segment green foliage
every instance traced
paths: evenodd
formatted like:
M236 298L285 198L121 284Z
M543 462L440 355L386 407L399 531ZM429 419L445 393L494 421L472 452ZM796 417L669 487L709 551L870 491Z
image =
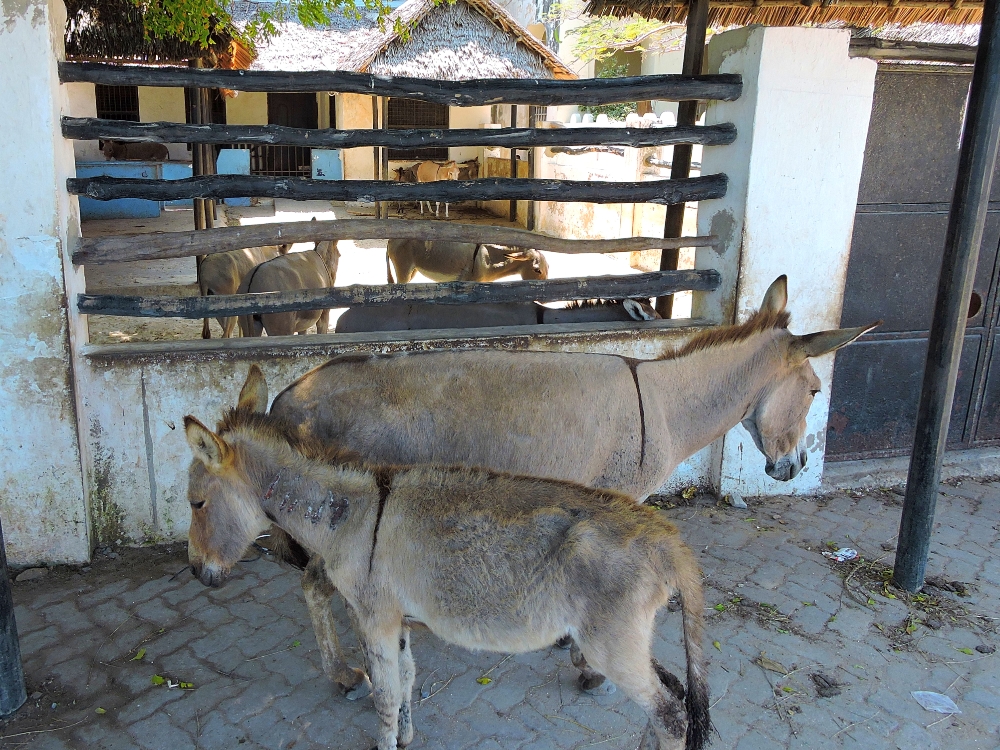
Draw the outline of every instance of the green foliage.
M646 51L663 52L680 49L682 45L684 26L646 19L636 15L620 18L586 15L583 0L562 0L553 4L548 15L549 20L559 24L569 21L582 21L579 25L573 26L566 31L566 37L576 37L573 53L579 61L604 60L618 52L628 50L642 52Z
M386 0L285 0L267 4L254 3L254 13L245 24L235 25L231 12L231 3L227 0L133 0L143 13L145 29L148 33L164 39L173 38L207 49L227 34L252 49L279 33L279 24L295 19L305 27L314 27L329 24L336 15L358 19L365 15L373 15L380 28L384 29L387 18L392 11ZM394 31L405 35L409 30L397 19L394 24ZM454 2L454 0L437 0L441 2Z
M589 112L595 115L606 114L610 120L624 120L629 113L637 111L637 102L628 102L594 106L580 105L579 110L585 113ZM626 63L615 61L606 61L597 74L597 78L614 78L628 75L628 67Z

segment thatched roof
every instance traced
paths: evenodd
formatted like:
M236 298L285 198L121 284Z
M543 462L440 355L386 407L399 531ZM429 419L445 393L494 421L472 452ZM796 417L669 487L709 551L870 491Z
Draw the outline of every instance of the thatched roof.
M251 70L292 71L342 70L388 75L420 77L444 80L466 80L476 78L570 78L576 77L549 48L533 37L504 10L490 0L458 0L453 4L436 5L432 0L408 0L391 14L381 31L371 15L358 19L339 17L327 25L309 28L295 22L281 23L278 36L258 46L256 58L250 66ZM234 17L238 23L247 18L259 7L256 3L244 2L235 5ZM397 19L411 32L404 37L394 31Z
M214 62L221 58L224 63L234 54L231 35L219 28L213 36L216 41L208 50L174 39L162 39L145 33L142 12L132 0L66 0L67 18L65 33L66 54L69 59L99 60L156 63L177 63L208 56Z
M917 23L976 24L982 22L983 0L800 0L710 0L709 25L713 27L725 27L758 24L772 26L793 26L841 21L850 26L875 28L888 24L904 26ZM684 22L687 15L687 3L682 0L674 2L667 0L589 0L585 11L592 15L607 15L625 17L635 14L647 18L678 23Z

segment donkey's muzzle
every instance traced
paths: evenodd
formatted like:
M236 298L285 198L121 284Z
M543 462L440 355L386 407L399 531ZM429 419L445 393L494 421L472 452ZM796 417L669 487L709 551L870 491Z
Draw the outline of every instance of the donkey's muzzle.
M214 588L219 587L225 582L227 575L221 568L205 565L192 565L192 570L196 578L203 584Z
M791 454L780 457L777 461L773 462L767 461L765 468L767 475L778 481L789 481L795 477L807 463L807 454L805 450L800 450L795 454Z

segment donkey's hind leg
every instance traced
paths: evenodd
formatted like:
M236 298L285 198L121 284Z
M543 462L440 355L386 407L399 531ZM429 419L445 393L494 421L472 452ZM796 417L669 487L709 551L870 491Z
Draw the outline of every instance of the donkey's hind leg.
M593 670L588 663L576 641L570 638L569 642L572 664L579 669L581 673L578 682L580 689L584 692L594 695L610 695L616 691L615 685L603 675Z
M348 666L340 645L331 608L331 603L336 590L326 574L324 562L320 556L312 556L303 575L302 582L303 591L314 629L321 656L324 672L328 678L341 686L347 693L348 699L355 700L371 693L371 685L366 674L362 670Z
M413 686L415 678L415 665L410 646L410 628L404 624L400 638L399 671L402 696L399 712L399 726L397 743L401 748L409 745L413 738L413 730L411 710L411 699Z
M626 694L642 708L650 719L639 750L685 750L688 720L683 688L679 680L664 669L652 659L650 647L652 620L640 627L618 627L580 638L582 650L593 665L615 682Z

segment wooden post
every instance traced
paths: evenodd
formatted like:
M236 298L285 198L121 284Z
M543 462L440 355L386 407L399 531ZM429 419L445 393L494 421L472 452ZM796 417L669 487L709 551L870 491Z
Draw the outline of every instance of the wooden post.
M191 105L190 117L193 124L204 124L202 109L202 102L200 94L201 88L192 88L189 97ZM192 159L192 175L195 177L204 175L203 155L204 151L200 143L190 143ZM193 198L194 228L198 230L206 228L205 217L205 200L201 198ZM189 67L199 68L203 65L200 59L189 60Z
M202 124L209 124L213 122L211 89L203 88L199 90L200 107ZM201 160L204 175L216 175L215 150L213 144L201 144L202 153ZM212 228L216 219L216 203L214 199L205 199L205 228Z
M516 148L510 148L510 164L511 178L515 180L518 176L517 171L517 163ZM509 220L516 223L517 219L517 200L511 200L509 206ZM518 108L516 104L510 105L510 119L511 117L510 128L517 128L517 112Z
M707 30L709 0L689 0L682 75L700 75L702 71ZM690 173L692 145L674 145L672 153L671 179L688 177ZM663 237L680 237L682 233L685 208L685 203L668 205ZM694 125L697 119L698 100L690 100L679 102L677 125ZM664 250L661 256L660 270L675 270L678 266L679 254L678 250ZM657 299L657 310L663 318L671 318L673 297L668 296Z
M528 201L526 228L533 231L536 227L536 201ZM527 153L528 159L528 165L529 179L535 179L536 175L536 161L534 148L529 148ZM535 128L534 118L532 115L532 108L529 107L529 115L528 128Z
M974 281L1000 139L1000 0L986 0L961 145L956 185L951 207L934 313L929 336L928 349L898 540L898 548L893 573L894 582L906 591L917 592L923 585L928 557L943 455L945 449L962 347L965 320Z
M7 567L2 525L0 520L0 719L14 713L26 700L26 691L20 654L19 642L14 613L10 581Z
M388 148L380 147L381 157L381 180L389 180L388 153ZM382 113L381 121L382 131L388 131L388 119L387 115L388 97L382 97L381 109ZM388 219L389 211L389 202L384 202L382 210L382 214L379 218Z
M379 109L379 101L378 96L374 95L371 97L372 105L372 130L380 130ZM381 163L380 148L376 146L373 149L373 180L380 180L380 173ZM382 201L375 201L375 214L376 218L382 218Z

